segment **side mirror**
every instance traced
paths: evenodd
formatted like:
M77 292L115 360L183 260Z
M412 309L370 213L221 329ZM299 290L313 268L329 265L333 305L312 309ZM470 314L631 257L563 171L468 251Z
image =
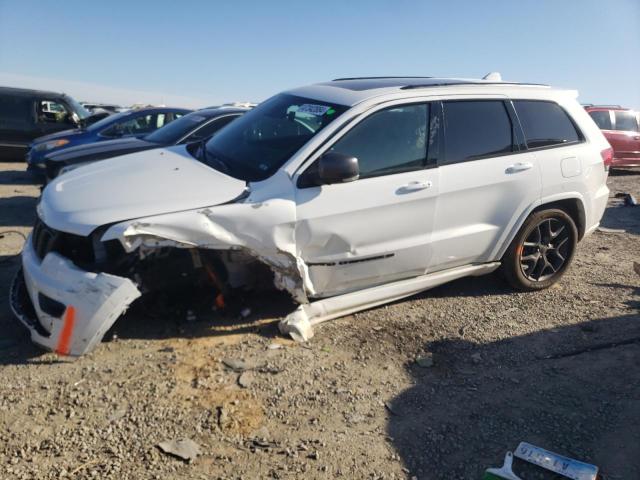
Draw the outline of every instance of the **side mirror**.
M337 152L327 152L319 159L318 166L318 176L320 184L327 184L344 183L354 181L359 178L359 171L358 158Z

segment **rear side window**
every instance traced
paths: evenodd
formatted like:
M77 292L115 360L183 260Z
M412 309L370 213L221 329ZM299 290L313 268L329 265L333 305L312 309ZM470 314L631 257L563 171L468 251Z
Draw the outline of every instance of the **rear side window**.
M639 131L638 124L638 115L636 112L628 111L615 111L615 130L624 131L630 131L637 132Z
M468 161L507 153L513 151L513 131L511 121L503 101L452 101L443 103L444 113L445 156L443 164L448 164Z
M599 110L601 111L592 111L588 112L591 117L599 128L603 130L611 130L612 128L611 116L609 111L605 111Z
M573 123L566 112L556 102L540 101L517 100L513 102L519 119L523 129L528 148L537 148L562 145L579 142L581 138Z
M29 123L32 117L31 114L32 104L31 100L25 97L6 95L0 95L0 121L11 123Z
M357 125L340 139L330 150L335 151L357 157L360 171L360 178L367 178L404 172L426 168L427 163L427 129L429 114L429 106L425 104L394 107L374 113Z

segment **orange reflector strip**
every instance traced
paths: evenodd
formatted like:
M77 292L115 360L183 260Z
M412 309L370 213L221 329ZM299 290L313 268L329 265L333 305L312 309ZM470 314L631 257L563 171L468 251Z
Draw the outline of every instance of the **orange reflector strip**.
M215 302L217 307L223 309L221 308L225 308L225 301L224 297L222 293L219 293L216 297Z
M519 247L518 245L517 251L517 255L520 256L522 255L524 247L522 246L524 245L520 245Z
M64 355L68 355L70 350L70 345L74 327L75 321L75 308L72 306L68 306L65 314L63 327L55 350L58 354Z

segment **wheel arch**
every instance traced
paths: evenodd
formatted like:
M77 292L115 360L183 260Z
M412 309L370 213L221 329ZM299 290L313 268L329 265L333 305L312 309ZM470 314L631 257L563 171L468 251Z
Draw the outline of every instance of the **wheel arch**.
M574 197L559 200L543 203L532 210L527 217L539 211L550 209L558 209L563 211L571 217L575 224L578 232L578 242L584 237L586 226L586 214L583 202L580 198Z
M501 245L498 251L493 256L493 258L501 260L505 254L509 246L520 230L530 215L543 210L556 208L561 210L568 214L575 223L578 234L578 242L584 237L586 226L586 212L582 198L579 194L575 193L571 195L566 194L561 197L555 196L542 199L529 206L521 215L510 232L506 240Z

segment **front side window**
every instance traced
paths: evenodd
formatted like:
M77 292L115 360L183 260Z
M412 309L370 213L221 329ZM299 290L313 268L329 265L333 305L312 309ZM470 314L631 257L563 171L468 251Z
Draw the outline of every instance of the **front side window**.
M611 116L609 111L604 111L600 110L598 111L590 111L588 112L591 117L599 128L603 130L611 130L612 128Z
M58 123L60 124L71 123L69 113L64 105L55 101L47 100L42 100L38 102L37 107L38 119L39 123Z
M615 130L625 131L639 132L638 119L638 113L631 111L615 111Z
M208 141L205 148L196 154L204 163L229 175L245 181L259 181L270 177L293 155L310 140L345 111L348 107L327 102L285 94L279 94L265 101L220 131Z
M513 137L511 121L504 103L498 100L492 101L453 101L443 102L445 147L444 152L445 157L442 163L447 164L469 161L487 157L501 155L513 151Z
M562 145L580 142L581 138L573 123L566 112L556 102L527 100L516 100L513 103L524 132L528 149Z
M361 179L422 169L427 166L427 148L429 109L429 104L420 104L394 107L377 112L371 115L354 127L332 146L331 150L358 158Z
M119 122L118 122L101 133L103 136L110 137L124 136L141 135L155 131L159 122L157 114L148 114L146 115L141 115L134 118ZM162 120L164 122L164 115Z

